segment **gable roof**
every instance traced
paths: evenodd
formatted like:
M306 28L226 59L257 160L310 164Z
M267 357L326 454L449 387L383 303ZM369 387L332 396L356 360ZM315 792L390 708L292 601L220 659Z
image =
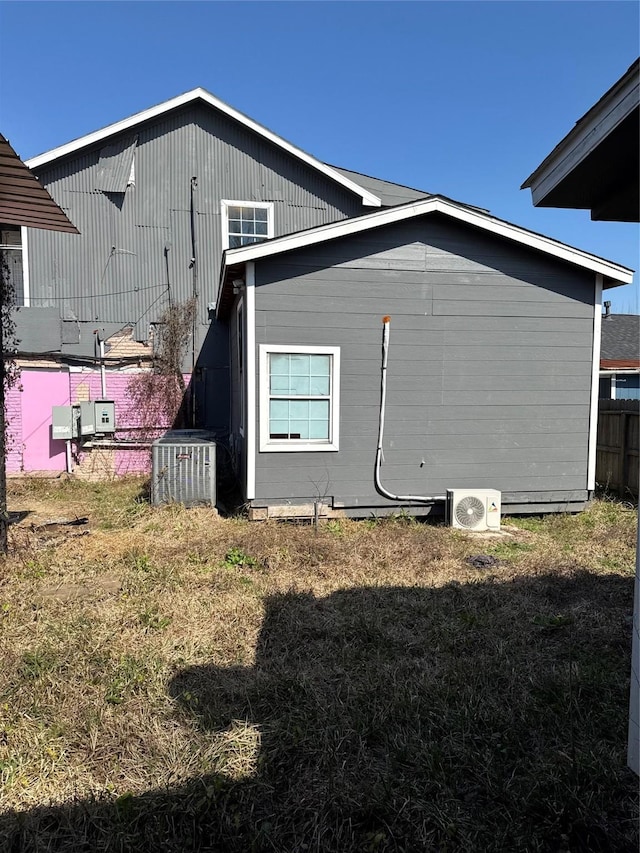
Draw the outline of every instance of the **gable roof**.
M607 316L603 316L601 326L601 367L640 367L640 315L633 315L611 314Z
M78 229L73 225L64 212L21 160L5 137L0 134L0 224L26 226L78 234Z
M266 241L226 251L223 258L218 296L218 306L222 298L226 271L231 266L272 256L428 214L439 213L559 259L603 275L607 286L629 283L633 280L633 270L555 240L520 227L479 210L453 201L442 196L433 196L426 199L325 225Z
M30 169L35 169L109 138L123 131L132 129L141 124L185 105L199 101L224 114L294 157L360 197L364 206L380 207L381 201L377 195L358 183L342 172L318 160L314 157L233 108L202 88L197 88L110 125L32 158L25 162Z

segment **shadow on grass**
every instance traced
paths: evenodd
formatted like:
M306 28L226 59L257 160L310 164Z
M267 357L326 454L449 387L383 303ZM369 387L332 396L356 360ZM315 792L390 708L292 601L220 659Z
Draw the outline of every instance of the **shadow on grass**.
M268 597L254 667L193 667L178 671L168 687L181 715L207 732L228 732L226 751L220 754L220 770L176 786L114 801L85 801L5 815L0 826L0 848L9 851L233 851L479 851L637 851L633 810L637 783L625 763L632 578L579 571L506 582L478 577L478 583L434 588L387 587L348 589L320 598L295 592ZM236 763L243 750L233 731L255 726L261 740L254 763L248 754L244 778L229 778L222 769Z
M32 513L32 510L24 510L22 511L9 511L7 523L10 525L19 523Z

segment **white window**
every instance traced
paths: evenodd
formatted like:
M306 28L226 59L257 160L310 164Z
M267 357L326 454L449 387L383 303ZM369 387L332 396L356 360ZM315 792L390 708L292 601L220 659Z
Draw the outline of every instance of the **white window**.
M340 351L338 347L271 345L260 345L260 451L337 451L339 447L339 395Z
M4 225L0 231L0 254L2 258L2 274L7 276L8 284L14 289L14 303L19 306L25 305L25 280L23 260L22 231L21 227L17 226Z
M273 203L247 202L222 200L222 207L223 249L236 248L250 244L261 242L274 236L273 223Z

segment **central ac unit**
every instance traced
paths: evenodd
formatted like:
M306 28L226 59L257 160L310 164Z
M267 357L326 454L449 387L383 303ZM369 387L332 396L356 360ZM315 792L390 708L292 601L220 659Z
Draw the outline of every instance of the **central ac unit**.
M212 434L202 430L176 430L168 432L161 438L153 442L152 453L151 500L153 505L176 502L189 506L205 504L215 506L216 500L216 447Z
M447 489L446 516L448 524L455 528L477 531L500 529L501 500L501 491L489 489Z

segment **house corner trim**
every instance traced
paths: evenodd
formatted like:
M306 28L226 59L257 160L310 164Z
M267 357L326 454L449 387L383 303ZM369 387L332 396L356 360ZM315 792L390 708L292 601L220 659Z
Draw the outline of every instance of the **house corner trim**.
M245 501L255 500L256 464L256 434L257 424L256 401L256 361L257 357L256 344L255 305L255 262L247 262L245 268L246 299L245 304L246 342L246 402L245 411L246 415L245 426L246 459Z
M588 452L587 489L593 492L596 482L596 461L599 397L599 377L601 342L603 275L598 272L595 276L595 289L593 335L592 370Z

